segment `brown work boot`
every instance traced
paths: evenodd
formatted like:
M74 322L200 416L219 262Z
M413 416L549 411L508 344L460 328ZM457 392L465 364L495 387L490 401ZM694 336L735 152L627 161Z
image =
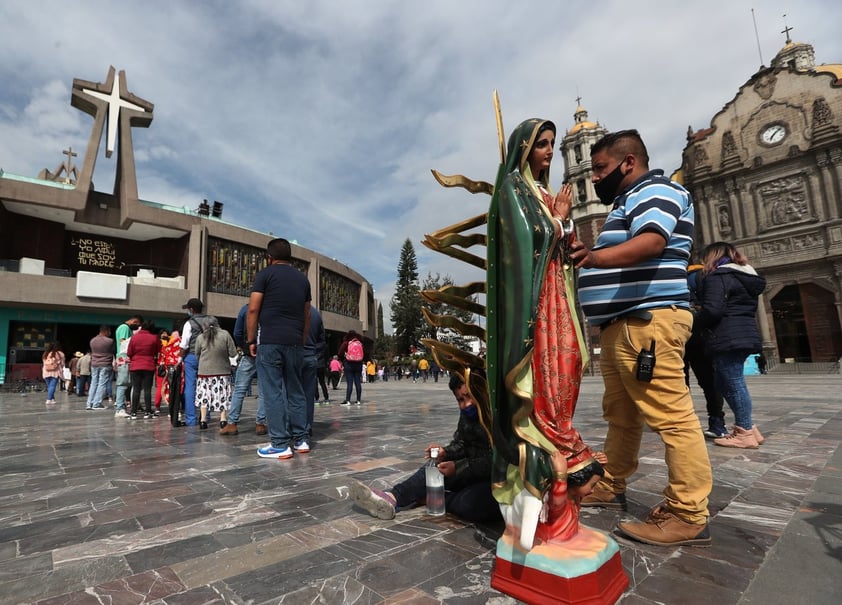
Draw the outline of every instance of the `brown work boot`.
M752 427L752 431L755 438L758 444L758 445L762 445L765 441L765 437L763 436L755 424Z
M621 493L616 494L604 488L598 483L595 487L592 493L582 498L581 503L581 507L596 507L623 511L627 510L627 504L625 494Z
M714 439L714 444L718 446L747 449L756 449L760 446L755 436L753 430L747 430L735 425L732 432L728 435L722 438Z
M676 546L685 545L706 547L711 545L711 541L708 524L691 524L681 519L669 510L665 505L661 504L652 509L646 521L620 522L617 526L620 532L629 537L640 542L661 546Z
M267 430L267 426L263 424L257 423L255 425L255 431L256 435L266 435L268 431Z
M225 435L234 435L238 434L238 429L237 424L233 423L229 423L219 431L220 434Z

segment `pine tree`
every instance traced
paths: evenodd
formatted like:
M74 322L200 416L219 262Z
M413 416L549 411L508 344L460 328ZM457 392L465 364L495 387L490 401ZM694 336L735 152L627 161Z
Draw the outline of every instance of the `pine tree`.
M394 356L394 345L392 335L385 333L384 326L383 305L377 302L377 324L376 336L374 344L374 357L381 363L391 364L392 357Z
M391 319L394 330L396 353L400 355L409 354L412 346L417 344L421 333L421 327L424 322L421 310L421 300L419 295L418 272L417 258L411 241L407 238L403 244L397 269L398 278L395 292L390 302L391 314Z

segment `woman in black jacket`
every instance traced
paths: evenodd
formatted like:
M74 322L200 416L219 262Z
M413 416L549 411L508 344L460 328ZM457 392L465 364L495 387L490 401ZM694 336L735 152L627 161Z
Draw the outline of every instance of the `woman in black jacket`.
M761 350L761 339L755 320L758 304L758 297L764 290L766 282L748 263L746 258L732 245L724 242L716 242L704 249L703 256L705 278L703 282L701 296L702 308L696 319L705 335L707 353L713 357L717 390L725 399L735 416L735 426L730 434L714 440L715 445L727 447L746 448L756 448L765 440L752 420L752 401L746 385L743 370L745 361L748 356Z

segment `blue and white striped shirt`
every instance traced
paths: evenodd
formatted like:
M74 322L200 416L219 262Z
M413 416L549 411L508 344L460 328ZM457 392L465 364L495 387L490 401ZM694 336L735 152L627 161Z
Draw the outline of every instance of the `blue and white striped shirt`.
M613 318L633 310L674 305L683 308L689 308L689 292L687 284L687 268L694 234L694 212L691 196L687 190L664 176L662 170L652 170L642 177L617 199L598 236L593 251L621 244L644 232L656 232L662 235L667 243L661 255L630 267L605 269L601 268L579 269L578 292L580 303L590 324L600 325Z

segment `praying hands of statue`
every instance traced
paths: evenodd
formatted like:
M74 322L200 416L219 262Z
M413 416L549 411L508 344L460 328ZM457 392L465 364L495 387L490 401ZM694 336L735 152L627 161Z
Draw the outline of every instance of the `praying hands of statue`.
M563 220L567 220L570 216L572 204L572 186L568 183L564 183L555 198L553 205L550 209L552 215Z

